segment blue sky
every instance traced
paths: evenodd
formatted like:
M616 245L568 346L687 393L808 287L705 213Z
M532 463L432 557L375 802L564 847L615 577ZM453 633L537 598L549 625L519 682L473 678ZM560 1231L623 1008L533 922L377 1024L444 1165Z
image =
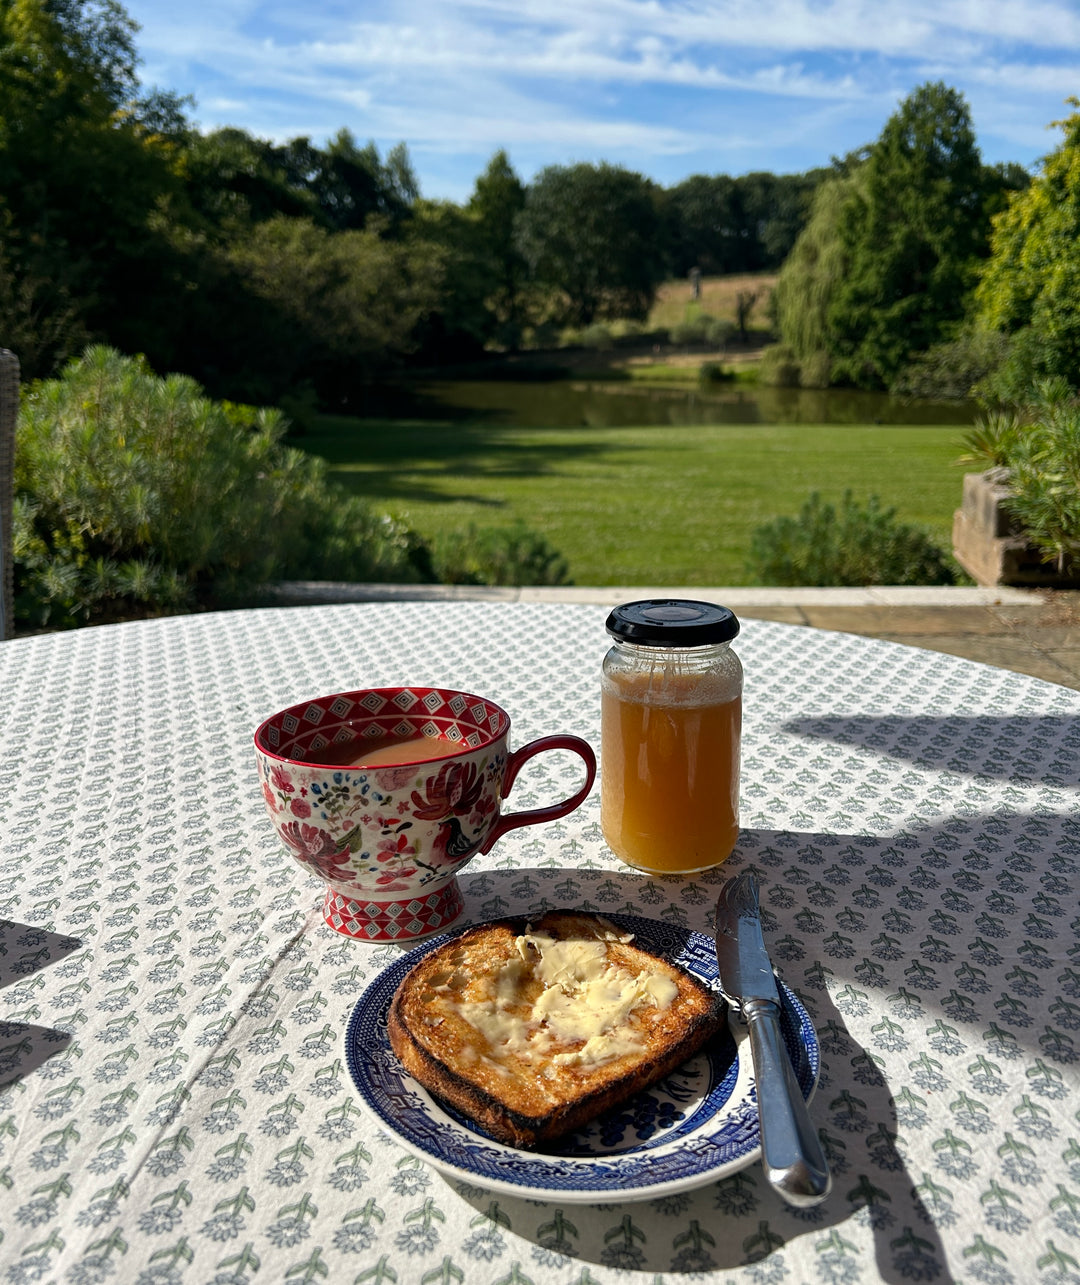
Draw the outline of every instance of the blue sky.
M299 0L125 0L125 8L141 27L137 40L144 83L194 96L192 116L203 130L231 124L276 141L305 134L319 144L345 126L361 144L373 139L383 153L405 141L424 196L464 201L495 150L503 147L526 182L544 165L603 160L630 167L667 187L694 173L801 172L875 139L897 105L915 86L938 79L964 93L984 160L1035 165L1061 138L1049 124L1067 114L1066 97L1080 94L1080 0Z

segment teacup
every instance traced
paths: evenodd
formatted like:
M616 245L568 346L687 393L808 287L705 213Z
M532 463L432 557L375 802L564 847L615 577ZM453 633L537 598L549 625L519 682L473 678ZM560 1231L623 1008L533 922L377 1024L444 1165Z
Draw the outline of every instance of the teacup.
M509 749L510 717L490 699L455 690L409 686L366 689L318 697L272 715L255 730L254 745L265 804L278 834L293 858L327 884L323 918L339 933L369 941L401 941L441 931L462 913L463 902L456 875L473 856L488 852L500 837L516 827L560 819L581 805L595 780L596 759L589 744L575 735L546 735L516 750ZM501 806L525 761L546 750L570 750L581 756L587 773L584 785L568 798L545 807L502 815Z

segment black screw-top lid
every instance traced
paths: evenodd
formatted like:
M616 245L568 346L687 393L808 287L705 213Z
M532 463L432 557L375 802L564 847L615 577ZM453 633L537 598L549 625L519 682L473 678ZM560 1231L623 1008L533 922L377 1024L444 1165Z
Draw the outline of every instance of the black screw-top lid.
M658 600L637 601L618 606L611 611L606 622L606 630L613 638L646 646L668 647L699 646L731 641L740 631L739 621L730 609L713 603L691 600Z

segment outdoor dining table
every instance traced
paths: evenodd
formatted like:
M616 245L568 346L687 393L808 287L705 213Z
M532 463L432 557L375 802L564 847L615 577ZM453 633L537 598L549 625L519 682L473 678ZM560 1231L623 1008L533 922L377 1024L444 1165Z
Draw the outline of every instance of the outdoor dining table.
M445 685L491 697L512 714L515 744L554 732L578 734L599 750L599 667L607 645L604 606L575 603L417 601L208 613L29 636L0 643L0 1282L362 1282L366 1285L622 1285L626 1282L1068 1282L1080 1280L1080 693L1007 671L892 643L749 619L735 644L746 673L739 845L725 865L695 875L652 877L621 864L602 838L598 788L564 820L514 830L461 871L465 924L570 905L709 935L718 890L729 875L751 867L758 875L767 941L779 976L813 1021L821 1064L809 1111L832 1167L833 1189L822 1205L799 1210L775 1195L753 1155L734 1171L646 1199L607 1190L597 1202L486 1188L424 1159L358 1094L343 1041L361 996L415 944L350 940L322 920L323 886L289 858L268 821L256 771L251 734L267 715L315 695L394 683ZM580 758L549 753L525 768L505 806L534 807L571 793L582 777Z

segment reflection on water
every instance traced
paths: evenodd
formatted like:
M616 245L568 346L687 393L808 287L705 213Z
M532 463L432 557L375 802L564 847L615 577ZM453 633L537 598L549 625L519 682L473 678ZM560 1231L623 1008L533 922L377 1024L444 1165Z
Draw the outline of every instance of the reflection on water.
M719 385L708 390L566 380L547 382L430 381L389 393L367 412L397 418L480 418L496 424L529 427L615 427L714 424L971 424L977 411L971 403L904 401L884 394L845 390L821 390Z

